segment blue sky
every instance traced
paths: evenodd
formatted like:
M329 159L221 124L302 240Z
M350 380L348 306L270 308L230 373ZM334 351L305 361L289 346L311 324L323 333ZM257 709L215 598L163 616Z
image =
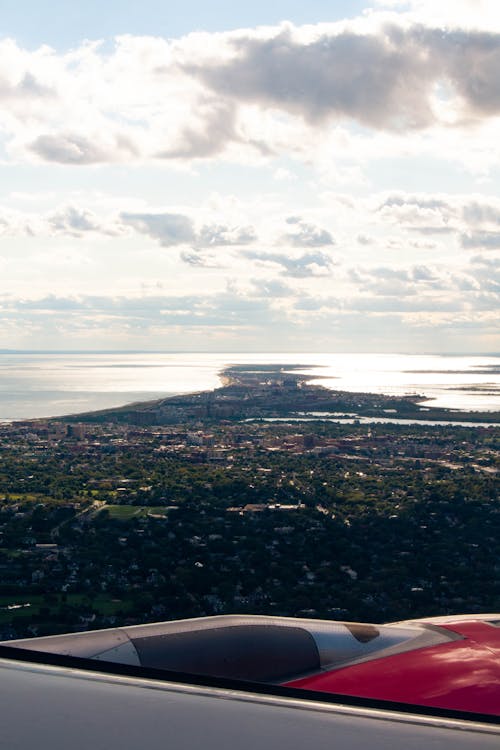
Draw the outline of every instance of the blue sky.
M67 49L80 43L82 39L108 39L118 34L157 35L172 37L181 36L194 30L222 31L265 24L275 24L286 19L299 25L336 20L358 14L367 4L358 0L335 2L331 0L273 0L269 2L258 0L251 3L240 3L229 0L185 0L178 2L163 0L143 0L139 2L130 2L122 0L88 0L81 2L62 0L51 0L49 6L37 0L2 0L0 23L0 35L12 36L29 47L46 43L58 49Z
M359 2L181 3L60 2L49 4L3 0L0 24L0 348L246 351L318 351L491 352L499 349L500 271L500 17L497 0L373 0L371 8Z

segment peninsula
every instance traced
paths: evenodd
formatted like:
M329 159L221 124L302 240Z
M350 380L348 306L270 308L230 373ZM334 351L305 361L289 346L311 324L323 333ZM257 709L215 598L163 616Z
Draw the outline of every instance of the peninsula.
M500 424L500 412L471 412L433 407L422 395L393 396L373 393L359 393L333 390L311 383L319 377L301 374L306 365L253 365L228 366L221 374L222 386L214 390L176 396L115 408L68 416L66 421L93 422L105 422L141 425L191 424L200 420L214 424L221 420L238 421L256 419L302 419L309 416L319 418L374 418L396 420L479 422Z

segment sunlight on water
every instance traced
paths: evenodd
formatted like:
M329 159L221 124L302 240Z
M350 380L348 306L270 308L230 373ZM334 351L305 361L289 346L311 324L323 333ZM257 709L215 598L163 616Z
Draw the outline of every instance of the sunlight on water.
M314 368L303 372L322 378L312 382L334 389L356 392L372 392L396 395L421 394L429 401L429 405L462 410L500 410L500 357L443 357L435 355L351 354L336 355L324 355L321 370Z
M457 409L484 410L500 410L500 357L437 356L377 354L277 354L122 353L109 352L100 354L0 353L0 419L21 419L60 415L121 405L132 402L149 400L168 395L211 389L220 385L219 372L230 364L298 364L304 373L314 376L314 382L335 390L384 393L397 395L420 394L434 405Z

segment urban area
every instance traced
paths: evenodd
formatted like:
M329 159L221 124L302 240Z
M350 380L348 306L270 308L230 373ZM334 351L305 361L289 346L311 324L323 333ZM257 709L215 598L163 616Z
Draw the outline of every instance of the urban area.
M70 418L11 423L0 426L0 639L6 639L222 613L255 613L380 622L449 613L500 611L500 511L498 488L499 425L472 426L462 416L460 424L429 424L427 407L415 422L397 421L401 411L416 413L416 402L376 396L328 393L296 376L286 379L275 373L233 374L219 391ZM367 413L394 417L393 421L368 423Z

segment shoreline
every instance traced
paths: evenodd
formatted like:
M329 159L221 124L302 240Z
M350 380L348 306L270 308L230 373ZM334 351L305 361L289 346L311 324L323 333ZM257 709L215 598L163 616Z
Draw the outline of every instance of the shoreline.
M358 394L363 405L369 400L392 398L414 401L413 415L422 421L421 411L427 410L429 419L478 420L484 423L497 423L496 414L500 412L499 354L492 354L486 359L471 355L458 359L455 355L421 359L419 355L377 354L283 354L211 355L176 357L171 354L161 357L109 356L113 352L101 352L107 356L98 362L92 357L64 358L53 366L47 358L28 359L26 372L18 383L13 374L17 361L8 361L3 369L0 361L0 381L2 392L0 424L47 420L69 420L116 411L151 410L156 402L163 402L175 395L188 398L199 392L218 392L220 387L229 386L246 371L247 375L256 378L266 372L272 375L282 370L305 383L325 388L339 400L353 401Z
M432 406L429 399L423 394L394 395L336 390L311 382L320 379L317 374L307 375L296 372L305 369L301 363L296 364L248 365L232 365L222 370L218 375L221 385L214 389L174 395L147 401L134 402L117 407L70 414L60 417L45 418L45 421L114 422L149 425L157 425L199 421L211 422L223 420L240 421L251 419L288 419L295 422L309 412L321 414L319 420L327 418L332 421L347 419L362 420L363 424L372 419L397 424L419 423L430 424L443 422L453 424L468 423L486 427L500 425L500 411L478 411L451 409Z

